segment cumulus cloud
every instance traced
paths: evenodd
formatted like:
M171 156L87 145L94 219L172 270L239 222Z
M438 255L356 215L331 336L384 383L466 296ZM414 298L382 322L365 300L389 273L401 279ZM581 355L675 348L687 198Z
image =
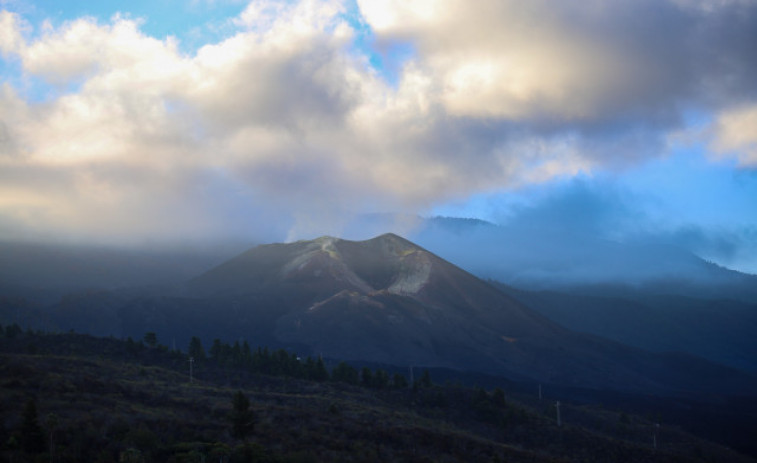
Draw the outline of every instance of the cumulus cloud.
M461 0L438 2L416 2L359 0L360 8L378 36L387 40L411 40L419 49L419 59L435 79L442 102L451 114L472 117L485 117L586 123L622 119L626 124L629 116L665 119L673 117L674 105L689 97L707 83L728 91L742 84L755 77L753 60L747 51L757 44L754 32L756 4L752 2L663 2L647 0L610 2L580 1L553 2L544 0L528 2L484 0L473 5ZM720 77L726 67L733 73L734 83Z
M714 129L713 140L712 144L715 152L722 156L732 156L736 158L739 164L749 167L757 167L757 104L727 109L718 115Z
M64 230L71 235L142 238L177 234L260 233L266 227L293 238L320 233L339 233L351 213L386 211L418 212L444 201L541 182L602 168L628 165L663 152L666 133L680 127L683 108L722 111L717 131L717 150L752 161L748 113L728 112L735 102L755 98L757 5L747 1L531 1L358 1L358 6L339 0L266 1L251 2L230 24L237 29L226 38L183 53L176 38L151 38L141 30L139 21L118 15L107 21L82 17L56 26L46 22L32 32L17 13L0 11L0 53L19 63L26 79L38 79L55 89L42 99L5 81L0 89L0 211L7 230ZM355 40L364 24L371 28L377 50L392 42L412 44L413 53L402 66L396 83L387 83Z
M240 18L249 28L226 40L200 49L194 56L183 56L172 39L157 40L140 33L138 22L117 15L107 25L85 17L54 28L46 26L37 39L23 41L18 16L3 12L2 50L16 54L27 74L41 77L60 87L80 82L80 87L41 104L30 101L6 83L2 87L0 111L3 183L3 216L34 230L53 230L104 237L147 237L154 235L219 233L218 228L261 229L253 224L274 219L271 209L280 209L279 225L309 209L318 197L324 204L334 200L336 210L350 204L350 194L340 201L340 185L365 197L359 177L368 163L356 156L353 165L347 162L358 141L343 128L364 74L340 51L345 41L344 27L339 27L335 5L303 2L278 13L271 24L251 24L249 8ZM239 214L216 215L217 210L239 209ZM331 18L330 24L313 23L312 18ZM200 179L211 179L212 189Z
M4 55L14 52L19 48L23 40L21 33L21 26L19 16L8 11L0 11L0 52Z

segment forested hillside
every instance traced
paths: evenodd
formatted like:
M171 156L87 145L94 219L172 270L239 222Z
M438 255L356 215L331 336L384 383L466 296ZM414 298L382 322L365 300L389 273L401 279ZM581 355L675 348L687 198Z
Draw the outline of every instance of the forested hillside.
M451 383L437 384L427 371L417 371L413 380L402 374L309 358L300 358L294 353L220 342L205 348L197 337L191 341L186 353L165 347L152 332L137 341L79 335L26 332L14 325L3 327L0 342L0 443L5 461L179 462L436 461L577 462L598 461L645 462L752 461L745 457L666 425L657 428L654 417L640 417L600 407L562 403L559 427L554 399L528 396L500 388L488 390Z

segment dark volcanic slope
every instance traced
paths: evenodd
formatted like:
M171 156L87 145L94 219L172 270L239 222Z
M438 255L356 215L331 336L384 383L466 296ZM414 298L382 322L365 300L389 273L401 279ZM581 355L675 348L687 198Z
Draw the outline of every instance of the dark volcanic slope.
M258 331L271 333L280 342L307 346L312 351L330 357L405 365L441 366L505 374L511 377L582 386L640 391L734 391L754 385L751 378L727 368L684 355L655 355L601 339L568 331L528 308L481 280L393 233L362 242L355 242L328 237L294 243L259 246L191 281L190 288L195 297L214 300L216 305L233 304Z

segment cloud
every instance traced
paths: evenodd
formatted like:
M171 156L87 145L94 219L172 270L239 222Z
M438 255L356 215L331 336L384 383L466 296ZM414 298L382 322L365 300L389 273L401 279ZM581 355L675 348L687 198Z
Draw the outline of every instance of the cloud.
M11 12L2 10L0 13L0 52L4 56L6 56L17 51L23 42L22 31L23 24L18 15Z
M56 29L46 25L40 36L28 42L21 39L18 16L3 12L2 20L9 30L2 38L3 49L14 52L28 75L40 76L63 89L72 83L82 82L74 91L66 91L49 101L34 103L7 83L2 86L0 113L2 169L7 180L2 189L2 215L39 233L48 230L107 239L143 238L153 236L212 234L236 229L258 234L263 227L255 222L278 220L268 225L272 230L309 210L315 197L325 204L341 196L340 185L363 196L361 183L350 178L370 170L347 162L358 141L343 128L363 76L340 50L345 41L343 29L324 31L310 23L307 14L334 19L337 8L302 3L276 18L273 24L239 32L225 41L200 49L195 56L183 56L172 39L157 40L140 33L138 22L117 15L107 25L90 18L77 19ZM335 201L337 210L351 204L349 199ZM244 211L237 214L216 214L234 208ZM278 205L280 218L269 212ZM21 178L49 181L23 182Z
M434 218L405 228L387 219L378 222L380 226L403 232L417 243L475 274L508 282L517 286L547 288L556 283L640 282L662 278L688 278L713 284L713 274L692 257L692 253L712 262L745 272L754 273L757 250L754 239L757 229L754 225L671 223L661 227L657 217L651 213L648 202L662 199L645 197L606 178L584 178L575 179L547 188L540 188L538 194L525 193L517 202L510 196L489 199L504 202L496 208L501 213L494 223L466 219ZM369 231L378 228L368 219L364 225Z
M354 213L390 211L419 212L446 201L536 184L602 169L621 169L665 152L667 134L683 126L682 109L692 107L720 113L716 149L751 160L747 116L730 112L734 101L754 101L757 70L752 55L757 18L754 2L548 1L412 2L357 2L302 0L293 2L252 2L230 22L233 33L192 53L183 52L176 38L155 39L142 32L140 21L117 15L107 21L82 17L56 26L46 23L32 32L17 13L0 12L0 48L5 58L19 62L25 79L41 83L45 98L31 94L40 89L3 83L0 92L0 167L9 181L0 188L0 214L10 230L65 230L68 234L103 239L142 239L179 233L198 235L262 233L262 223L291 238L338 232ZM387 50L386 43L410 43L414 51L402 65L396 82L387 83L355 41L366 23L372 30L375 50Z
M734 156L740 165L753 168L757 168L757 104L726 109L718 115L714 128L712 146L715 152L722 156Z
M686 2L679 5L656 1L587 2L583 1L552 2L543 0L528 2L485 0L472 5L461 0L441 2L413 2L360 0L359 6L379 37L388 40L411 40L418 49L419 59L436 81L441 100L451 115L587 123L628 117L638 113L648 118L668 119L675 104L701 90L703 85L726 86L721 74L727 67L738 81L726 85L738 87L754 77L754 65L748 51L756 42L754 33L756 4L752 2L720 2L701 9L701 2Z

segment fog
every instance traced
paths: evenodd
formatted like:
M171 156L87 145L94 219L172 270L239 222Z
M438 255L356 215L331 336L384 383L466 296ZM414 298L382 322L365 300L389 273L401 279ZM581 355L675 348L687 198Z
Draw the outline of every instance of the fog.
M570 180L559 187L541 188L539 196L527 192L508 204L500 204L493 214L498 220L428 216L411 213L385 213L332 216L328 227L323 227L324 217L312 222L302 221L295 237L286 227L277 225L274 214L256 225L262 233L219 233L199 239L187 238L177 229L175 239L117 245L48 240L31 243L7 241L0 246L0 279L4 284L31 287L107 288L156 284L175 284L196 276L258 244L316 238L326 234L352 240L368 239L389 232L396 233L482 278L497 280L520 288L545 289L592 285L617 284L636 286L675 281L699 286L742 285L743 275L727 269L729 260L749 249L748 234L728 233L687 224L662 228L642 201L622 189L599 181Z
M620 187L599 180L575 179L555 187L539 189L539 193L512 194L508 204L500 203L491 221L470 218L438 217L421 218L417 215L381 214L356 217L345 229L344 237L355 239L364 239L386 231L396 232L450 261L481 277L494 279L518 286L537 288L614 283L637 285L663 280L673 280L720 284L739 278L728 264L744 253L752 253L749 229L725 231L725 226L713 227L672 221L661 223L660 217L651 214L648 202Z
M757 272L757 132L756 3L751 1L627 0L598 5L593 2L448 1L432 8L395 2L302 1L241 3L216 34L202 36L200 28L156 36L142 19L115 11L99 16L39 8L36 15L16 2L1 2L0 23L0 240L36 247L15 249L1 263L8 281L34 281L34 275L19 268L68 269L64 279L53 273L35 282L85 278L106 263L139 258L165 269L191 255L199 259L158 280L178 280L258 243L311 239L324 234L364 239L392 230L481 276L535 286L557 283L617 281L635 283L662 277L713 279L712 269L691 254L742 271ZM95 246L75 269L49 263L62 243L66 257ZM132 277L96 279L104 284L129 284L151 279L137 271ZM489 223L429 219L438 216L475 217ZM23 259L23 250L50 258ZM195 47L183 48L181 40L191 37ZM178 6L171 16L187 14Z

